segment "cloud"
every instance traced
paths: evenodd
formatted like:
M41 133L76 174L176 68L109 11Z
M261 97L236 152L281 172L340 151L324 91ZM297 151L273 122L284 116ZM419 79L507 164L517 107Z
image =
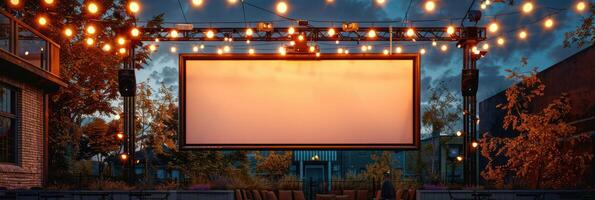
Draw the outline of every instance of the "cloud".
M172 67L166 66L161 69L161 71L154 70L149 76L157 84L163 83L169 86L172 85L177 85L178 83L178 72L177 67Z

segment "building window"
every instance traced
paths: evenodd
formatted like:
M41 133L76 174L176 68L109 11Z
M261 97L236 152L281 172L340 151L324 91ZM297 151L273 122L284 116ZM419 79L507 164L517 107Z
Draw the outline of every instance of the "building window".
M16 126L17 122L16 107L16 93L14 89L0 83L0 163L16 163L17 159L16 153Z

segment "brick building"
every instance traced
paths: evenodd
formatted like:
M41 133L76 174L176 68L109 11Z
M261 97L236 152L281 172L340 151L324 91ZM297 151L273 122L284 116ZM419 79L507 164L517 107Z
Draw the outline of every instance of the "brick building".
M47 167L47 154L48 100L49 94L66 85L59 77L59 46L54 42L4 11L0 9L0 187L10 188L8 189L39 187L43 185Z

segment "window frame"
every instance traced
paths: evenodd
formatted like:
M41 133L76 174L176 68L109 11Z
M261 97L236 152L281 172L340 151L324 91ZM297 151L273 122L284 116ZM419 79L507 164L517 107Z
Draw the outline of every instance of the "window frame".
M3 82L0 82L0 87L7 88L11 94L10 99L11 103L10 108L10 112L6 112L0 111L0 117L7 118L10 120L12 129L13 139L12 137L13 143L12 154L12 161L0 161L0 164L17 165L19 164L19 154L18 150L19 142L19 126L18 107L19 101L18 103L19 97L18 99L19 92L17 88Z

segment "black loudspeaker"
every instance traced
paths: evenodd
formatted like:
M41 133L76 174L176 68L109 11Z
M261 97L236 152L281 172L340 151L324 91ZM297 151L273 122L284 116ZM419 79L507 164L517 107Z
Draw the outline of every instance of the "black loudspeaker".
M463 69L461 78L461 91L463 96L472 96L476 95L478 88L478 70L476 69Z
M136 86L135 71L132 69L120 69L118 72L119 89L120 95L126 97L135 96L136 92Z

